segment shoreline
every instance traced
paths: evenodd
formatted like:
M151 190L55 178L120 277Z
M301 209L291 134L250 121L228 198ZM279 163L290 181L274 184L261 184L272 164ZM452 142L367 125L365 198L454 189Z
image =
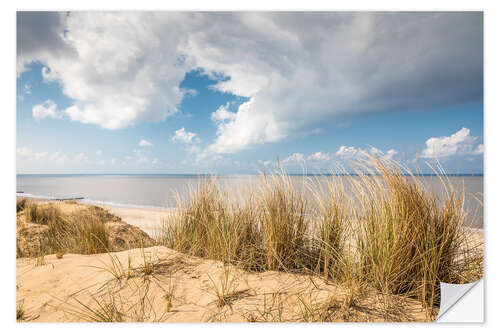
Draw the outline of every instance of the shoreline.
M126 205L90 202L83 200L75 200L79 205L100 207L121 218L123 222L139 228L153 238L154 234L163 226L163 220L170 217L177 210L173 208L163 208L151 206ZM64 200L52 198L46 198L18 195L17 195L18 198L24 198L39 202L59 204L73 200Z
M114 207L131 208L144 209L149 210L168 211L175 210L175 207L167 207L150 205L146 205L127 203L122 203L110 201L105 201L89 199L82 197L58 197L39 195L35 195L27 193L21 192L16 192L16 198L24 198L37 201L51 201L58 202L69 201L74 200L81 204L89 205L104 206Z

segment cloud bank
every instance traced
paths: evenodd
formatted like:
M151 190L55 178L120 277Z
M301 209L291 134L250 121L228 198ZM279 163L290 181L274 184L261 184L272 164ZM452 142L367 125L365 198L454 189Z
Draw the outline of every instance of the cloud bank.
M125 128L146 121L158 122L177 112L183 97L191 92L178 88L186 73L196 69L218 81L212 88L219 91L248 98L234 113L223 107L214 111L211 118L217 125L216 137L205 149L204 154L235 153L258 144L281 141L299 131L311 129L322 123L371 113L439 108L481 99L483 92L483 18L481 13L395 13L344 12L334 13L258 13L93 12L47 13L18 13L18 74L22 73L31 61L41 61L45 66L42 73L46 82L59 82L65 95L75 102L62 112L71 120L100 126L107 129Z

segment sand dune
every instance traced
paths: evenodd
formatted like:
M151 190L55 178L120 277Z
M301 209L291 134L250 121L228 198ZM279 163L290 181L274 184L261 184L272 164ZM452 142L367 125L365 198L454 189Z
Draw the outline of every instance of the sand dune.
M423 308L417 300L406 297L391 295L383 295L370 288L351 289L343 285L326 281L316 276L272 271L260 272L248 272L233 266L224 266L222 262L192 257L162 246L156 246L143 249L138 248L125 251L92 255L66 254L60 260L54 255L46 255L43 263L36 259L20 258L16 260L16 292L17 305L25 311L22 321L57 322L92 321L157 321L180 322L225 321L428 321ZM123 222L136 226L152 235L172 211L104 206L110 213L120 217ZM64 213L70 213L87 206L65 203L56 203ZM483 238L482 231L474 229L473 237L477 244L482 244Z
M349 293L347 289L339 285L327 284L319 278L296 274L275 272L249 273L231 266L224 267L222 262L191 257L160 246L143 249L136 249L109 254L89 255L66 254L61 260L52 255L45 256L45 265L35 266L31 259L17 259L17 302L22 303L26 314L26 320L48 322L96 321L99 315L127 321L160 321L183 322L220 321L294 321L314 320L313 316L329 315L331 319L341 321L375 321L426 320L423 310L415 300L395 297L391 299L381 297L369 290L356 297L351 308L344 305ZM124 277L119 281L107 270L112 266L112 261L121 262L124 268ZM150 275L144 273L144 257L152 268ZM225 298L222 302L216 293L221 293L225 284ZM127 279L129 257L131 262L131 274ZM309 313L309 307L315 312Z

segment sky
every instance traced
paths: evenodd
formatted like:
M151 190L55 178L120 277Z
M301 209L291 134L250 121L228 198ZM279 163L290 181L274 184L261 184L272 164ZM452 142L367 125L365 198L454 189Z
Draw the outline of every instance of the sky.
M483 173L483 13L340 12L59 12L17 12L17 64L16 163L17 173L250 173L282 167L291 172L328 172L341 165L346 167L365 153L421 167L422 172L431 171L426 165L439 163L447 173Z

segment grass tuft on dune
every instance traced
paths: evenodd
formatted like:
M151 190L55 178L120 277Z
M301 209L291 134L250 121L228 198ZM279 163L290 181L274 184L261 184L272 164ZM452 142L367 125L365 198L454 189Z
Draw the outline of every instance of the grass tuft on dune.
M25 201L22 211L18 212L17 225L17 257L33 257L43 264L43 255L58 253L62 255L66 253L89 254L105 253L109 251L122 250L143 245L148 246L154 245L154 241L140 229L122 222L121 219L96 206L88 206L77 204L61 204L32 201ZM63 213L61 206L66 208Z

